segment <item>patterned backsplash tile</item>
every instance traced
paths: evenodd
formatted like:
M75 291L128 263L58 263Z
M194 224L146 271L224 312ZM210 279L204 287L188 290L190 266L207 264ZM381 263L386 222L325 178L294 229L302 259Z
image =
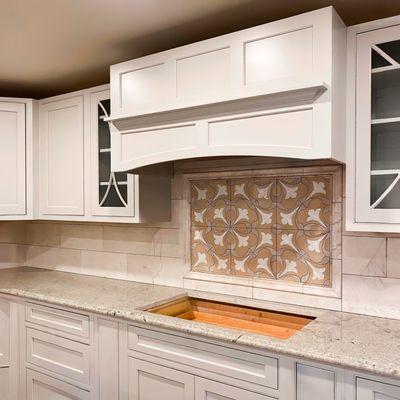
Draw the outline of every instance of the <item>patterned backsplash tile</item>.
M206 179L191 181L191 271L245 277L254 277L322 286L331 286L331 247L332 205L332 175L314 175L310 176L267 177L248 177L236 179Z

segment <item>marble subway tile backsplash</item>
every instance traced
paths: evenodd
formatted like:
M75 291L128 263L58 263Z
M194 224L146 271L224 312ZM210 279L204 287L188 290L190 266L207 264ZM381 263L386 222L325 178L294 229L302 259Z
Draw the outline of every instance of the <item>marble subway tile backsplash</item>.
M203 213L203 222L197 220L194 228L203 229L206 240L214 244L214 235L226 245L216 249L222 255L227 251L239 264L230 264L236 274L214 274L211 281L202 273L191 272L190 243L195 234L190 228L188 200L191 194L185 192L185 181L183 173L176 174L172 187L173 220L169 222L137 225L32 221L22 222L0 222L0 268L26 265L142 282L204 290L263 300L309 305L383 317L400 318L398 303L400 288L400 235L367 234L343 231L343 197L340 183L332 185L332 210L318 213L323 225L316 229L308 224L308 209L302 213L298 210L292 215L298 197L303 196L300 202L304 207L304 193L312 187L312 180L301 180L303 176L325 176L332 166L285 169L293 172L292 177L284 176L278 169L271 182L280 182L275 189L275 201L259 198L261 214L248 205L252 190L241 177L231 180L232 184L227 186L227 194L222 194L218 200L222 218L215 223L211 223L215 209ZM299 285L295 280L307 275L304 269L297 267L298 274L282 274L284 265L277 260L289 259L287 248L292 249L287 245L280 245L284 234L291 235L295 248L308 248L310 238L319 242L320 253L314 253L322 260L327 249L331 249L331 279L335 286L335 295L327 301L324 285ZM253 249L263 242L263 258L270 258L273 253L277 263L269 265L274 279L267 270L258 269L258 261L248 259L243 274L241 263L247 256L247 246L238 247L243 236L248 236L248 246ZM225 225L223 219L234 225L236 233L222 235ZM307 183L292 194L294 178ZM249 222L240 219L240 209L248 211ZM324 205L312 203L312 209L329 210ZM330 225L330 235L325 236L324 226ZM248 275L245 271L257 271L256 276ZM262 189L268 188L268 181L263 181ZM184 278L189 274L195 275L192 280ZM216 181L222 172L211 178ZM271 289L270 284L272 280L277 284ZM279 195L283 200L277 207ZM286 224L291 220L294 226ZM232 200L235 206L229 207ZM197 212L203 212L199 206Z

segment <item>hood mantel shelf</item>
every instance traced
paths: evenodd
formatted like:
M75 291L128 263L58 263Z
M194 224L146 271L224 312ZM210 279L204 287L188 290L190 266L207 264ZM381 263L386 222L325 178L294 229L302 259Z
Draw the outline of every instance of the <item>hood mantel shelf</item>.
M328 88L324 82L308 82L300 85L292 85L289 87L272 90L257 90L245 97L240 96L222 99L222 98L209 103L201 103L181 108L178 104L161 107L155 112L146 112L128 115L114 116L104 119L112 123L122 133L128 130L144 128L198 120L214 118L224 116L229 116L265 110L277 109L297 106L314 103Z
M322 9L143 57L111 66L110 73L111 97L111 117L107 119L113 130L111 141L111 162L113 171L130 171L156 164L191 158L237 156L254 156L311 159L330 159L345 162L345 125L346 27L332 7Z

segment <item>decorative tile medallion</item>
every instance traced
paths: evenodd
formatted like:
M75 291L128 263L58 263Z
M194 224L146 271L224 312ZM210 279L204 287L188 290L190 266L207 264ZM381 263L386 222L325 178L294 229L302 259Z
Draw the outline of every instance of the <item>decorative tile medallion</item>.
M316 175L312 176L268 177L250 177L235 179L205 179L191 181L191 271L245 277L254 277L322 286L331 286L331 233L333 208L332 203L332 175Z

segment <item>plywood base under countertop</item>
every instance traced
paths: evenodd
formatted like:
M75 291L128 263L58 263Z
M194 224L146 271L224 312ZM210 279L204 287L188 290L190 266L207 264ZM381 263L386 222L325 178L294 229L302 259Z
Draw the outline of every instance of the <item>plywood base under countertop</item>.
M205 300L187 297L183 299L153 308L147 311L159 314L166 315L178 318L207 323L224 327L232 328L270 336L281 339L286 339L290 337L300 330L314 319L314 318L271 311Z

